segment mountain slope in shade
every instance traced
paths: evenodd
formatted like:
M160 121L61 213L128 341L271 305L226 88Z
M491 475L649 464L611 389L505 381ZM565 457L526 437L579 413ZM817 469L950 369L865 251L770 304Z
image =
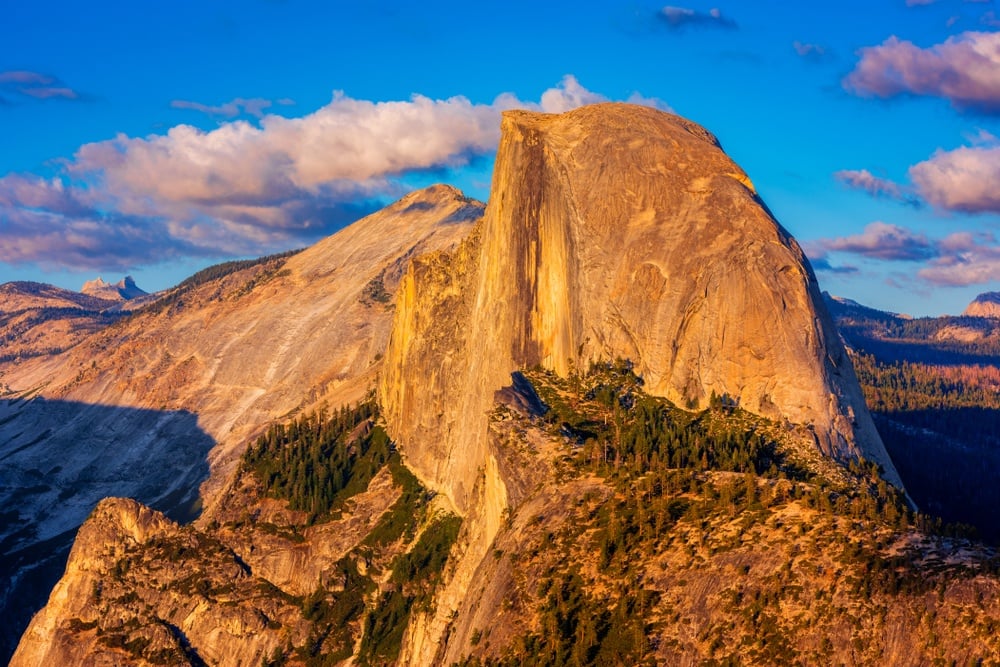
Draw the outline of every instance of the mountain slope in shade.
M17 592L23 569L53 551L64 560L66 540L102 496L132 495L160 510L189 519L192 499L203 479L200 503L209 521L215 496L226 485L247 441L275 419L326 401L335 406L360 399L372 388L393 316L390 297L412 256L452 246L465 236L483 207L449 186L437 186L416 192L297 255L254 263L235 263L231 272L217 271L162 296L158 302L90 336L65 353L36 357L8 368L1 379L8 388L8 401L0 401L0 454L4 465L0 504L13 509L0 525L5 554L0 575L0 611L18 634L55 579L30 583L34 598L29 605ZM61 550L40 546L59 535Z

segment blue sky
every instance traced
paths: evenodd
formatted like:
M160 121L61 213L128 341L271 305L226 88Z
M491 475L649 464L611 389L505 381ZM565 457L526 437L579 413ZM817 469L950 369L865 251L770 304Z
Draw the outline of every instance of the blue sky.
M776 217L808 250L823 289L884 309L920 315L958 313L977 293L1000 288L1000 12L994 3L957 0L874 0L831 3L743 2L469 3L314 2L303 0L179 0L169 3L7 3L0 29L0 280L37 280L75 289L98 274L112 281L129 272L147 290L164 289L210 263L308 245L415 187L444 180L483 200L487 197L500 110L520 106L556 112L601 99L633 101L672 110L708 127L749 175Z

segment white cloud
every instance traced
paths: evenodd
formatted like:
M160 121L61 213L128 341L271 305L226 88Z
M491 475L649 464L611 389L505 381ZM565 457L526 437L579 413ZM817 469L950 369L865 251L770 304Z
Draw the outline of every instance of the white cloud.
M909 175L921 197L933 205L944 209L969 213L1000 213L1000 145L964 147L949 151L938 151L929 159L910 167Z
M371 102L336 93L329 104L298 119L265 114L258 121L234 120L208 132L189 125L176 125L165 134L142 137L121 136L82 146L65 165L66 182L12 174L0 180L0 219L14 220L4 228L4 248L0 261L49 261L92 269L91 255L110 267L115 255L125 264L150 264L169 258L170 254L234 255L268 252L283 244L309 242L372 210L383 198L398 196L406 190L398 178L411 171L460 167L498 146L501 111L517 107L556 113L607 99L583 87L573 76L565 76L559 85L542 93L539 103L526 102L504 93L488 104L476 104L461 96L437 101L417 94L407 101ZM263 112L265 107L252 100L238 99L215 108L186 102L174 105L217 114ZM633 98L658 107L663 103L637 96ZM132 245L115 243L114 239L133 239ZM57 241L60 228L72 231Z
M958 232L943 239L937 244L941 250L941 256L933 260L930 265L918 271L918 277L929 283L944 286L963 286L1000 281L1000 249L994 236L988 233L973 234L968 232Z
M590 91L583 87L573 75L566 75L558 87L547 90L542 94L540 107L542 111L549 113L561 113L581 106L608 101L604 96Z

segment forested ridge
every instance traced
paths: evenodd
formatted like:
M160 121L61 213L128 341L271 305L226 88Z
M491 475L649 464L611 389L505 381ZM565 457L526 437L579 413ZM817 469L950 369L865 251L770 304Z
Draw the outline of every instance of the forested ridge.
M850 350L856 371L877 428L909 492L921 508L948 521L974 525L983 539L1000 542L1000 520L995 513L1000 504L1000 487L995 483L1000 475L1000 321L979 317L948 317L909 319L857 306L848 306L827 300Z

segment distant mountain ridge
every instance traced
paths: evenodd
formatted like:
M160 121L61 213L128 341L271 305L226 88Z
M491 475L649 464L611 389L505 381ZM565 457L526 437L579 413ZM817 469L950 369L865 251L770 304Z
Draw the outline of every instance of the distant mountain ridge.
M101 277L85 282L81 289L81 293L114 301L129 300L149 294L137 286L132 276L126 276L115 284L104 281Z
M123 301L108 299L37 282L17 281L0 284L0 374L11 364L34 358L54 355L71 348L86 336L99 330L118 319L122 315L118 311Z
M11 312L35 308L61 308L74 307L86 310L97 311L113 307L118 299L110 299L97 294L69 290L45 283L26 281L14 281L0 284L0 312Z
M995 363L1000 351L1000 325L995 318L965 314L957 316L923 317L916 318L871 308L854 301L824 293L824 299L837 324L838 331L850 348L871 352L883 360L898 362L904 361L932 363Z

